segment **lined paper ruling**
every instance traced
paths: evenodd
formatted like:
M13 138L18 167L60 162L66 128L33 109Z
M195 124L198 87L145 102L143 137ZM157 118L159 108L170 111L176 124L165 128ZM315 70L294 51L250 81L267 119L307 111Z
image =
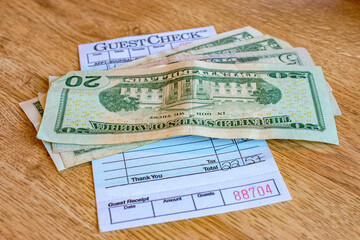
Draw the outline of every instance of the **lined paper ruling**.
M99 223L99 227L102 232L120 229L210 215L256 207L289 200L291 197L282 178L265 140L231 139L215 139L197 136L177 136L112 156L96 160L92 162Z

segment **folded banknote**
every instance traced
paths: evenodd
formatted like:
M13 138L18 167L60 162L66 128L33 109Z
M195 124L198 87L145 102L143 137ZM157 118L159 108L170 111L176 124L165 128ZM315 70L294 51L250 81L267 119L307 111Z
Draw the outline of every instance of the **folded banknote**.
M71 144L118 144L165 138L177 135L198 135L219 138L241 138L264 139L276 138L285 139L298 139L339 144L327 87L320 67L247 64L222 64L194 61L188 61L157 67L142 69L127 69L111 71L70 72L51 84L49 91L43 120L37 138L51 142Z

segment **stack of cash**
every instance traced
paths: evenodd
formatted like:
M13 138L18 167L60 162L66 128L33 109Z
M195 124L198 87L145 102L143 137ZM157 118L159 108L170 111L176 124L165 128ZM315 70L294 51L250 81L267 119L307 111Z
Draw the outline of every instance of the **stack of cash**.
M169 137L180 135L198 135L216 138L287 139L314 141L338 144L338 140L334 117L341 113L330 87L325 80L321 68L315 65L309 53L303 48L293 48L289 43L271 36L264 35L249 26L204 39L167 51L141 58L110 70L102 71L72 71L61 77L50 77L48 93L19 104L23 109L38 131L37 138L42 140L59 169L64 169L99 158L112 155Z

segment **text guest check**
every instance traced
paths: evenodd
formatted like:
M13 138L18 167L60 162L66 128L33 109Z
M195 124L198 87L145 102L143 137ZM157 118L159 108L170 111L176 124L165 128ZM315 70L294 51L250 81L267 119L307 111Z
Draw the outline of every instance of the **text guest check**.
M176 47L184 45L190 42L216 35L216 32L213 26L184 30L137 36L125 37L116 39L93 43L79 45L79 53L81 70L103 70L110 69L130 61L146 56L160 52L172 49Z

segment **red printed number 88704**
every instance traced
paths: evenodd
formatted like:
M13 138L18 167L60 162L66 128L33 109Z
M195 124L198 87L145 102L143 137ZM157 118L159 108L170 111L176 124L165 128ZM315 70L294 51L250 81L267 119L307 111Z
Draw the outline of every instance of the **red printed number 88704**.
M265 196L266 195L270 195L272 194L272 190L269 184L268 183L265 187L261 186L246 188L242 189L238 191L233 191L233 193L235 200L239 201L243 199L254 199Z

